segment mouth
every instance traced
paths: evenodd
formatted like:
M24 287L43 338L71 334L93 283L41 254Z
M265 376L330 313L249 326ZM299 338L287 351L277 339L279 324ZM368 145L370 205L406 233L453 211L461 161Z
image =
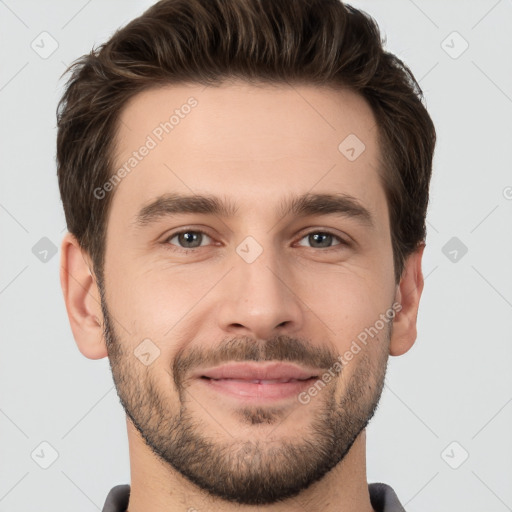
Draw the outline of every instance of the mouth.
M272 362L270 363L258 363L248 362L246 363L230 363L212 368L200 370L194 375L197 377L206 377L214 380L231 379L237 379L247 381L280 381L285 382L291 380L307 380L318 376L322 371L317 368L308 368L289 363Z
M300 382L309 381L316 378L316 377L307 378L303 379L297 379L293 378L289 379L256 379L252 380L244 379L234 379L228 378L218 379L212 378L205 376L200 377L209 380L217 381L221 381L228 380L234 382L252 383L261 384L274 384L279 383Z
M292 398L297 396L301 391L309 386L317 379L320 372L318 369L309 369L290 364L276 363L265 364L257 363L244 363L242 364L230 364L202 371L200 375L195 375L198 379L209 391L247 402L265 402Z
M218 393L246 402L265 402L292 398L296 397L305 389L314 383L315 379L314 377L307 379L266 380L226 379L216 379L204 377L200 380L205 383L209 390Z

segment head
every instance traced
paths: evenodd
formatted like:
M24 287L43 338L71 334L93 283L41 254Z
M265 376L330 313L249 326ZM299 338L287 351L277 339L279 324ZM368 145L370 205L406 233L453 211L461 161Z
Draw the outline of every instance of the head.
M123 28L106 43L76 61L58 110L58 177L69 233L63 242L61 279L73 333L82 353L91 358L109 357L118 394L136 433L161 460L212 495L247 504L269 503L298 494L336 466L346 455L375 412L384 382L387 357L407 352L416 339L416 317L423 284L421 268L435 132L414 76L396 56L384 51L377 25L369 16L336 0L257 1L249 0L162 0ZM233 362L290 362L311 372L310 386L291 398L243 401L211 388L204 369Z

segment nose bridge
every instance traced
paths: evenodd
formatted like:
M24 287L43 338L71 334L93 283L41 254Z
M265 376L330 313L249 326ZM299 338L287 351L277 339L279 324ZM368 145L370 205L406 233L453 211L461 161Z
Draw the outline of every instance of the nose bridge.
M282 265L283 255L278 251L273 243L272 235L268 233L267 234L258 236L259 241L253 236L249 235L236 247L235 272L239 275L242 288L246 288L244 297L257 299L259 295L263 294L268 300L272 300L276 295L283 296L283 282L279 275Z
M265 338L276 334L275 329L286 325L288 329L297 329L302 321L300 304L297 298L291 290L293 283L287 283L291 278L290 273L282 270L286 266L285 255L280 253L273 243L271 235L267 234L260 237L261 243L253 236L246 237L236 248L233 257L233 269L228 278L231 282L227 296L223 296L220 318L224 329L244 328L254 335L260 338Z
M284 295L284 284L283 279L279 274L282 267L282 257L273 246L269 236L264 248L253 237L249 237L238 246L236 251L240 261L237 261L235 265L235 271L240 277L239 281L245 289L245 297L255 300L262 295L269 301Z

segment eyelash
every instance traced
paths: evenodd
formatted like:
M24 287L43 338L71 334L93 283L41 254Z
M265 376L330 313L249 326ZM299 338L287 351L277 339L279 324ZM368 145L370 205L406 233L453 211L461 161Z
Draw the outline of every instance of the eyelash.
M200 229L185 229L174 232L165 239L162 243L169 250L174 252L189 253L205 247L201 246L193 248L186 248L175 246L171 249L170 246L174 244L169 243L170 240L179 235L185 233L200 233L212 239L212 237L207 232ZM351 247L350 243L339 236L327 230L320 230L316 229L308 232L302 235L300 239L301 240L312 234L320 234L329 235L336 239L339 243L331 247L323 248L315 248L324 252L328 252L345 247ZM316 249L313 247L308 247L311 249Z

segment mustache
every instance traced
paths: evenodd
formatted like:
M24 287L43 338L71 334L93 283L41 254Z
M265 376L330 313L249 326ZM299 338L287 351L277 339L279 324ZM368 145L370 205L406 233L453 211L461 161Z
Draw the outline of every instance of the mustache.
M219 346L214 348L203 348L195 347L187 351L186 347L177 353L172 366L172 375L177 389L181 389L184 381L191 370L201 367L210 367L232 362L257 362L274 361L295 363L301 365L321 368L327 370L332 367L337 360L339 354L327 346L315 346L309 340L280 335L266 341L259 341L249 337L237 337L223 340Z

